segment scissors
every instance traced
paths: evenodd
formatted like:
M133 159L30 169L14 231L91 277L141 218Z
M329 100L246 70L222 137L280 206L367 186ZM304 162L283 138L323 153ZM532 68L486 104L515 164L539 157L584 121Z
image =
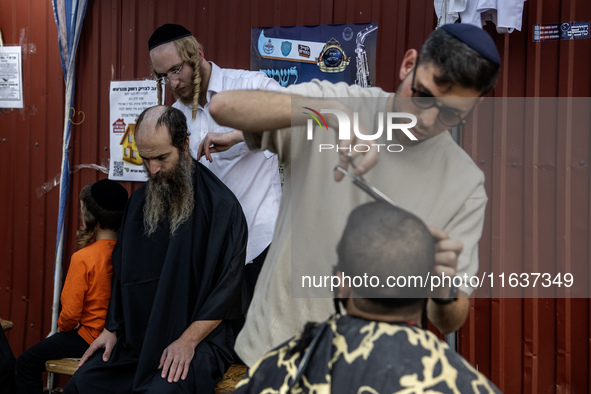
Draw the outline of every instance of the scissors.
M352 178L354 184L377 201L381 201L386 202L394 206L397 206L391 199L378 189L368 183L362 178L351 173L339 166L334 169L340 172L347 176Z
M391 199L378 189L368 183L362 178L351 173L339 166L336 166L334 170L339 171L345 175L350 177L353 179L353 183L376 200L376 201L381 202L387 202L393 206L398 207ZM440 240L433 235L433 241L436 245ZM456 292L457 292L457 288L454 287Z

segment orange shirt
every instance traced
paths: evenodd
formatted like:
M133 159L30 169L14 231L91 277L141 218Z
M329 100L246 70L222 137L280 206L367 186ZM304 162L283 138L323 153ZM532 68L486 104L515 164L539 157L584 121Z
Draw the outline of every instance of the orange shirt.
M58 322L59 329L64 332L73 330L80 323L78 333L89 345L103 330L111 292L112 262L111 254L117 240L101 239L73 254L61 296L62 309Z

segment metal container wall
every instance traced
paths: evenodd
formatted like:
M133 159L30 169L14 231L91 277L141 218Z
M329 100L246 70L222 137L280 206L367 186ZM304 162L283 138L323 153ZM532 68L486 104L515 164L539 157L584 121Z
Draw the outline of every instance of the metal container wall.
M56 189L38 198L37 191L44 183L49 182L60 172L62 131L64 115L64 82L57 46L57 31L52 12L51 2L27 1L18 2L1 0L0 5L0 28L3 34L5 45L18 45L22 46L24 109L0 109L0 224L0 316L13 321L17 328L7 334L16 356L25 348L34 345L49 332L53 286L52 274L57 226L58 200Z
M564 118L557 118L530 100L533 105L519 108L501 107L495 114L495 124L489 119L475 119L467 126L462 145L486 174L486 187L489 200L483 236L480 243L480 263L482 271L507 264L522 265L524 272L535 272L538 265L549 264L572 269L576 280L589 283L589 251L590 185L589 162L591 158L589 108L574 108L578 124L571 124ZM476 299L473 305L468 322L460 332L459 351L472 363L482 370L505 392L544 393L589 392L589 342L590 336L589 299ZM494 93L495 97L591 97L591 41L587 39L539 42L533 42L533 25L587 21L591 19L591 6L590 2L537 0L525 2L522 31L495 37L502 59L502 72ZM523 118L521 123L509 122L516 114Z
M170 21L186 25L205 46L205 57L223 67L249 68L251 27L367 22L379 22L376 85L391 91L397 87L399 65L407 48L418 48L437 23L432 0L315 0L188 1L90 0L79 45L75 106L68 116L72 118L71 165L105 164L109 156L109 81L142 79L150 75L147 41L154 28ZM31 0L0 0L0 25L6 45L22 45L25 109L0 111L0 316L13 321L16 327L7 334L15 356L42 339L50 329L58 198L56 187L43 194L42 185L53 182L60 169L64 112L64 82L58 53L57 32L50 1ZM525 127L473 118L462 134L462 145L485 173L489 200L484 232L480 245L480 265L486 269L500 262L533 266L540 260L589 266L590 181L589 176L590 146L589 133L567 124L558 131L544 125L555 121L534 110ZM588 299L474 299L469 319L459 334L459 351L507 393L590 392L590 324ZM523 30L500 36L489 22L485 29L495 37L502 59L501 73L494 97L591 97L591 40L532 42L533 25L591 20L591 2L578 0L531 0L524 3ZM82 168L72 174L66 229L65 269L75 248L75 233L79 224L77 196L83 185L106 176L94 169ZM499 120L520 108L500 108ZM129 192L137 189L137 183L125 182ZM588 267L580 280L589 280Z

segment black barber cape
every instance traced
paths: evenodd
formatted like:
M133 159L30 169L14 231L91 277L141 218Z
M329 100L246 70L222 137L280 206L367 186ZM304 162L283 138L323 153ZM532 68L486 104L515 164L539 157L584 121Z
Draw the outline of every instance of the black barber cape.
M145 198L145 184L133 193L128 204L117 243L113 253L113 287L105 327L111 331L117 331L118 340L109 364L138 362L133 385L134 389L147 385L157 370L163 350L178 338L193 321L202 320L235 319L241 317L241 290L247 243L247 224L239 202L231 191L214 175L202 165L194 161L195 208L192 217L171 236L168 225L160 227L149 239L144 233L143 210ZM205 340L216 355L216 360L223 359L222 375L231 361L231 350L234 344L234 337L231 331L231 322L224 320ZM192 373L200 373L193 368Z
M238 383L235 394L258 393L427 393L500 393L497 387L446 344L429 331L405 323L395 324L364 320L356 317L335 315L326 322L317 325L309 324L302 335L288 341L267 354L249 369L244 379ZM296 383L296 377L306 358L307 363Z

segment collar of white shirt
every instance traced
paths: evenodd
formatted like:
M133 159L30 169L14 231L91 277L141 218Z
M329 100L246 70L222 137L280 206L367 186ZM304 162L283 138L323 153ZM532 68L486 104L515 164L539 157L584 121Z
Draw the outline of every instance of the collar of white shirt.
M212 97L217 93L223 90L223 77L221 68L214 63L213 62L209 62L211 66L211 73L208 85L207 93L206 98L208 104Z

